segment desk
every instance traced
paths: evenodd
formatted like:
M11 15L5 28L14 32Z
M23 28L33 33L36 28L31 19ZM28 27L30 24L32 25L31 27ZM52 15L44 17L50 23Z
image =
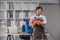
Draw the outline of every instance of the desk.
M23 36L21 35L26 36L24 35L30 36L30 34L25 34L25 32L19 32L21 33L11 34L13 33L9 33L5 34L7 35L7 40L8 40L9 36L10 37L14 40L16 40L16 36L18 36L19 38L20 40L20 37L19 36Z

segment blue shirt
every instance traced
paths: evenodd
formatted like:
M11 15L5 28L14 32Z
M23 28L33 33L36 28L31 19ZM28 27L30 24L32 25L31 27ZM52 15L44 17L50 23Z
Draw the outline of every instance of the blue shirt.
M27 34L31 34L31 27L29 25L29 21L27 20L25 24L25 33Z

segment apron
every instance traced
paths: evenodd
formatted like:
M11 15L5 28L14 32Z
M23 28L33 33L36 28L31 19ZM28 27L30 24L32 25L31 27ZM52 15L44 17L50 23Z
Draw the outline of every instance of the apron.
M45 36L44 27L40 25L35 25L35 27L33 29L33 40L38 40L45 39Z

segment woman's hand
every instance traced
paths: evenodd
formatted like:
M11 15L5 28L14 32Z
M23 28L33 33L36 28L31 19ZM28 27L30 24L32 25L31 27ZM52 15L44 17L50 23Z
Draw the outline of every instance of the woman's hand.
M33 27L37 24L38 25L40 25L41 21L40 20L36 20L30 25Z

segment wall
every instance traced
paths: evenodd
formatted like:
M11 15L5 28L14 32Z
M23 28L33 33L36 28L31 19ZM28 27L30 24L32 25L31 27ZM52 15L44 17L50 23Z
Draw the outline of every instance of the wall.
M60 28L60 20L59 22L60 18L60 5L39 5L42 6L44 9L44 13L42 14L46 15L47 19L47 23L48 22L46 26L45 26L47 30L47 32L48 30L50 34L49 39L50 40L60 40L59 36L60 38L60 30L59 32Z
M59 3L59 0L0 0L1 1L39 1L41 3Z
M58 3L60 1L56 0L40 0L40 3Z

